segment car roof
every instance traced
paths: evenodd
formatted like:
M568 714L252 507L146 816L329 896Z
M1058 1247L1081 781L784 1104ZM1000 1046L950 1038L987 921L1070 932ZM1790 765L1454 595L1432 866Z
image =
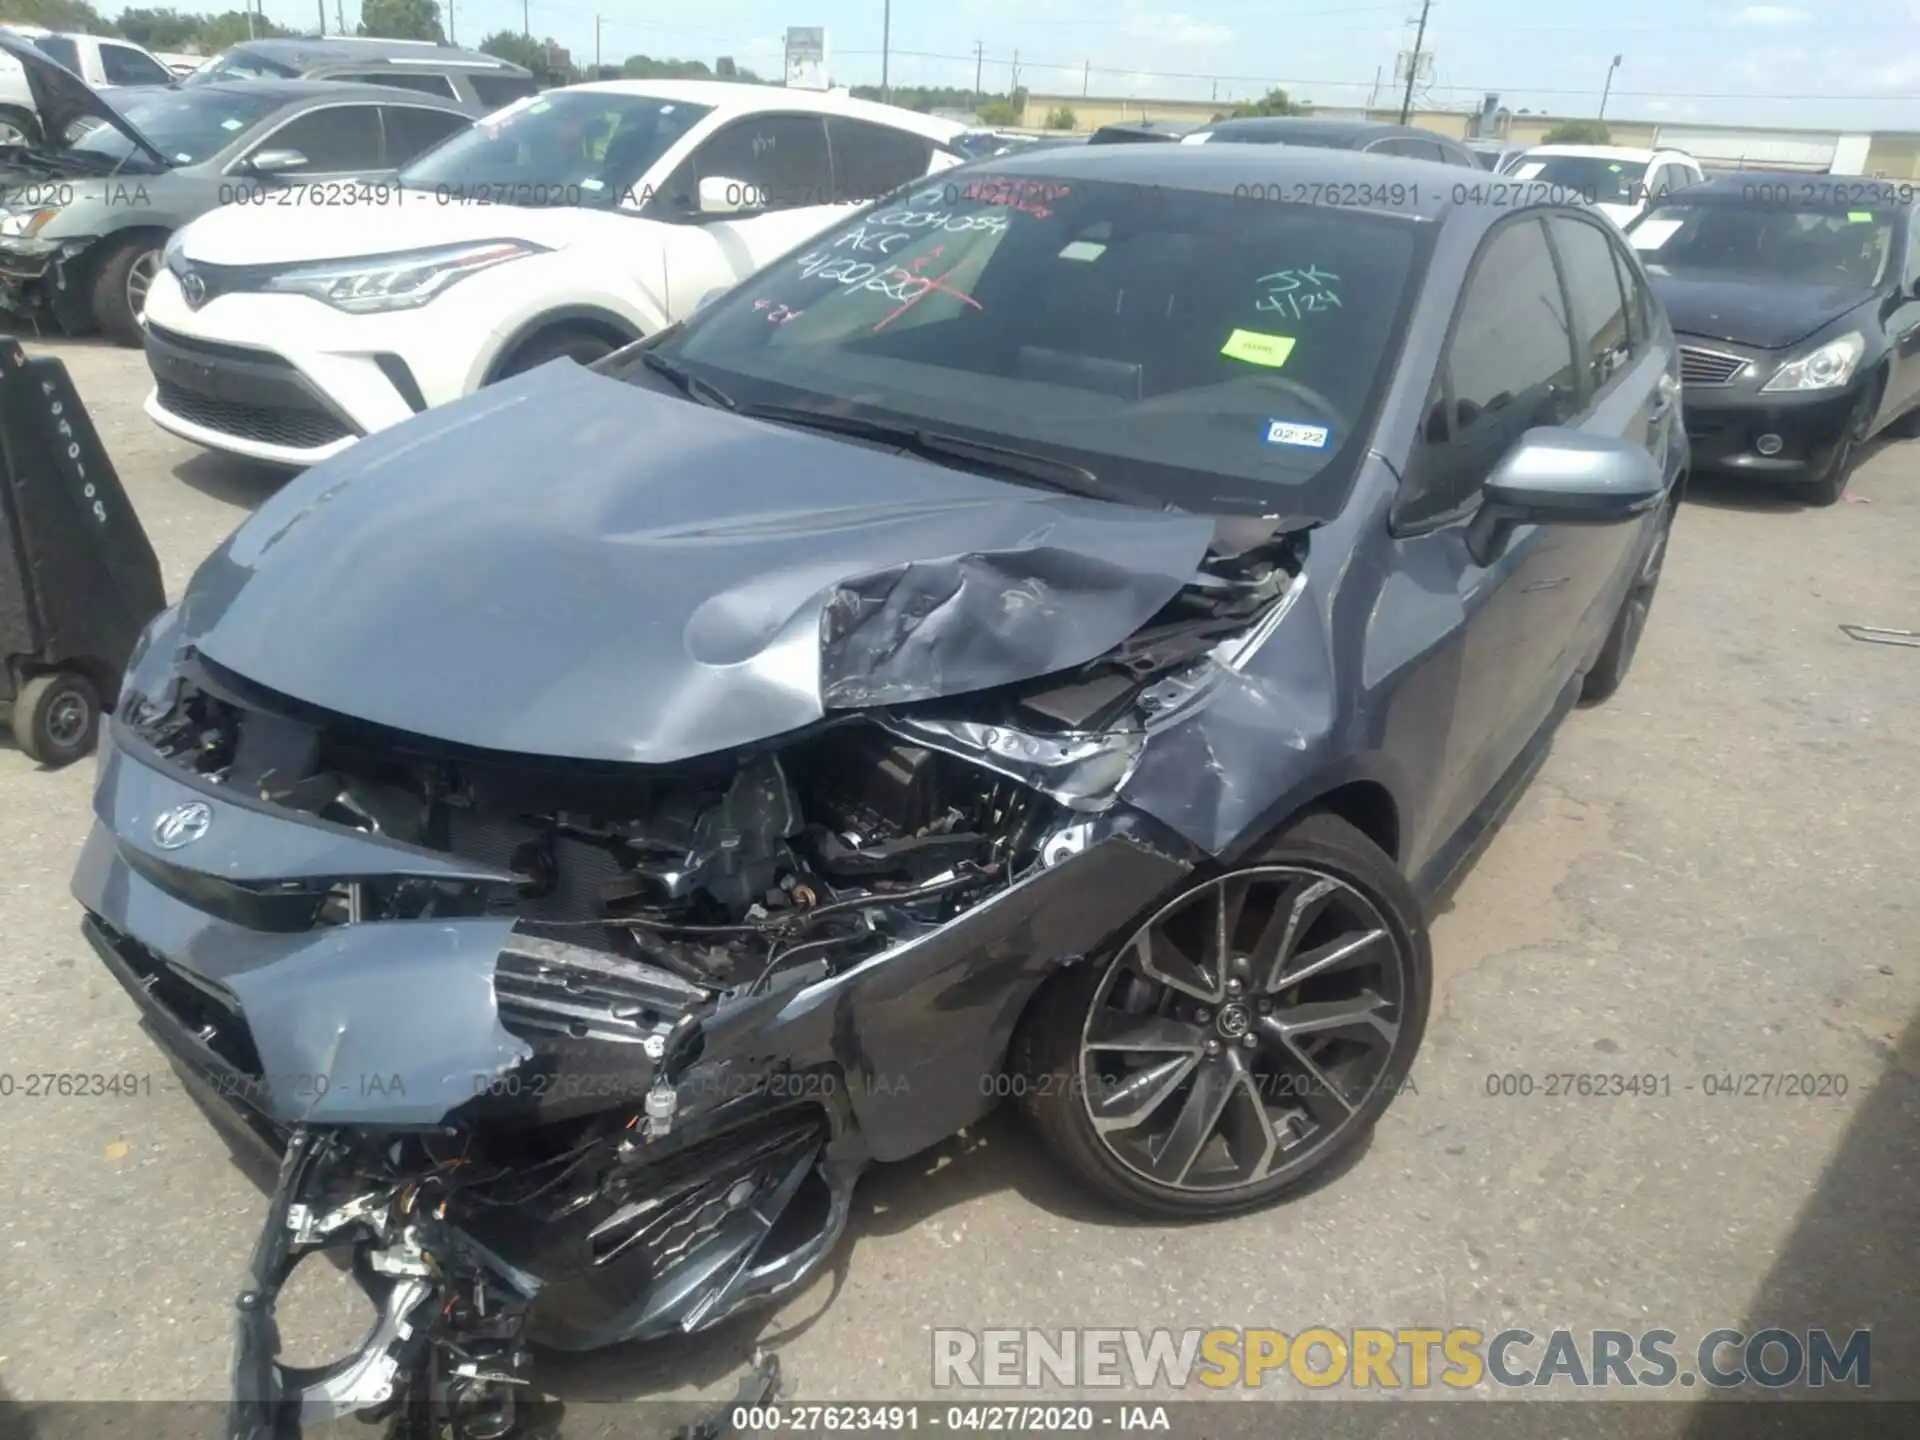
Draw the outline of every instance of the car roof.
M707 106L732 113L795 112L840 115L905 129L945 144L969 132L968 125L889 105L857 99L848 94L724 80L675 80L660 79L589 82L546 93L550 95L577 92L623 94Z
M1680 153L1676 152L1658 152L1647 148L1594 145L1557 144L1530 146L1526 153L1532 155L1621 160L1640 162L1650 161L1657 153Z
M519 75L531 75L524 67L483 52L449 45L377 38L327 37L294 37L246 40L232 46L222 54L240 53L291 64L303 69L343 63L400 62L465 69L481 68Z
M220 95L270 98L280 105L306 101L359 99L387 103L419 104L456 113L467 113L460 103L449 97L433 95L401 87L317 79L271 79L207 81L180 89L161 86L143 87L155 92L179 96Z
M1330 148L1359 148L1373 141L1394 136L1408 136L1457 144L1451 137L1413 127L1381 122L1322 119L1310 117L1249 117L1226 120L1201 128L1217 134L1223 132L1260 136L1276 143L1292 143Z
M1349 182L1406 187L1406 204L1371 208L1366 213L1419 221L1438 221L1456 213L1493 216L1513 210L1476 204L1454 205L1451 198L1460 170L1437 160L1359 153L1339 147L1212 145L1130 145L1061 147L1034 154L1015 153L970 163L967 173L1123 183L1152 186L1164 191L1245 196L1250 185L1322 186Z

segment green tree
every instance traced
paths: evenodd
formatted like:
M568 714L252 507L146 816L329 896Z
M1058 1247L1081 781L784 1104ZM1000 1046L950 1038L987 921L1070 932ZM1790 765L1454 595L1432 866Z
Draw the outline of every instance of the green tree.
M151 50L180 51L185 45L196 43L207 18L201 15L184 13L174 9L132 8L122 11L117 21L119 32L129 40Z
M713 72L705 62L655 58L640 53L626 58L621 67L622 77L632 79L714 79Z
M1232 118L1242 118L1301 115L1307 113L1308 108L1305 104L1293 101L1283 88L1272 88L1260 99L1235 105L1230 113Z
M478 48L483 52L539 73L544 69L546 61L543 44L517 32L503 30L489 35L480 41Z
M296 32L255 13L250 30L247 12L239 10L230 10L219 15L190 17L200 22L196 40L202 53L212 55L251 38L284 38L294 36Z
M1604 145L1611 143L1610 129L1602 121L1595 119L1578 119L1560 122L1548 130L1542 138L1542 144Z
M104 18L85 0L5 0L0 5L0 14L6 21L56 30L117 36L120 32L115 23Z
M357 33L363 36L444 42L440 7L436 0L362 0L361 19Z
M1058 106L1051 110L1046 117L1045 129L1073 131L1077 125L1077 118L1073 110L1066 106Z

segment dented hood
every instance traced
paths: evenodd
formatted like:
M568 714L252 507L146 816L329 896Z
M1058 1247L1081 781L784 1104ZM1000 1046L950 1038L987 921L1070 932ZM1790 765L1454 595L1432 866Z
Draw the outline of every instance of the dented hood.
M182 602L182 637L219 666L298 700L419 735L495 750L584 759L666 763L779 735L843 709L961 694L1049 673L1093 659L1129 636L1194 578L1215 531L1213 520L1050 493L726 413L622 383L559 361L372 436L286 485L201 566Z

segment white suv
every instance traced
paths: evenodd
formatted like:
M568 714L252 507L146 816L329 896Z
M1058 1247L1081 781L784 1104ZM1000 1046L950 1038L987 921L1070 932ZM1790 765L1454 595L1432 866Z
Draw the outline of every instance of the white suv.
M669 324L881 194L962 162L949 144L963 126L837 94L722 82L647 81L579 85L518 101L426 152L389 184L292 186L261 202L223 206L178 231L146 300L147 356L156 381L145 411L162 428L204 446L283 466L306 467L349 446L357 438L559 356L586 362Z
M86 34L59 33L37 26L0 23L0 28L31 43L86 82L94 91L124 87L171 85L176 79L167 66L147 50L130 42ZM25 73L17 59L0 53L0 145L17 144L37 145L50 138L56 146L63 137L45 137Z
M1705 176L1700 164L1682 151L1592 145L1543 145L1531 148L1510 163L1503 179L1557 184L1580 194L1588 203L1623 227L1645 210L1650 201L1657 201L1672 191L1700 182Z

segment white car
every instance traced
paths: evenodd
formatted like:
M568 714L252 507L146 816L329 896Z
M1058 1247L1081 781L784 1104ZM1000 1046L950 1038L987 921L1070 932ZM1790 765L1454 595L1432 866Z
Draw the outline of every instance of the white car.
M962 125L837 94L724 82L646 81L577 85L515 102L425 153L388 185L291 187L280 203L231 204L177 231L145 302L146 350L156 383L144 408L160 427L203 446L290 468L315 464L372 432L559 356L586 362L667 325L882 194L962 162L951 146Z
M1544 145L1532 148L1510 164L1505 179L1556 184L1578 193L1623 228L1646 209L1648 205L1674 190L1700 182L1705 176L1699 164L1684 152L1667 149L1656 150L1614 146Z
M163 62L145 49L128 41L86 34L55 32L38 26L6 24L0 28L25 39L99 91L128 86L171 85L176 77ZM38 143L44 138L24 70L12 56L0 54L0 144Z

